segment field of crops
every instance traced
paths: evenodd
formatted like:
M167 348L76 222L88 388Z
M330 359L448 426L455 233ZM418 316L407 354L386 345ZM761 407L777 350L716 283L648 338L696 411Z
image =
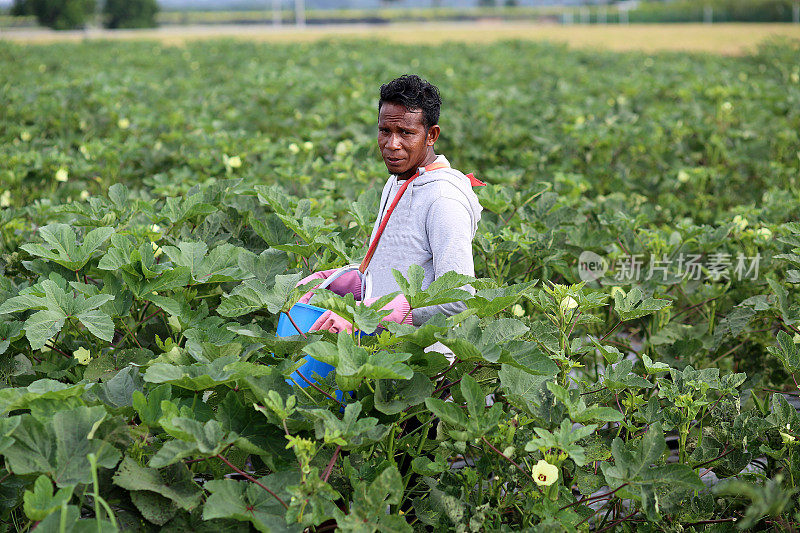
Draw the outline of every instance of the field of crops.
M176 47L139 41L22 46L0 41L0 521L6 531L321 531L669 531L790 530L799 528L800 418L788 398L797 397L800 359L800 71L798 42L775 42L742 57L578 51L559 45L515 42L421 46L355 41L284 44L208 41ZM378 86L404 72L416 72L440 86L444 101L437 152L489 184L478 192L484 211L474 244L477 280L450 275L423 289L418 271L395 273L413 308L464 299L468 311L419 327L391 324L378 336L320 334L275 338L277 317L299 298L295 283L310 272L356 262L364 255L386 172L375 143ZM369 334L379 325L379 311L332 295L325 303ZM285 381L306 353L337 368L313 387ZM454 351L455 363L424 349L439 341ZM457 289L469 281L478 290L472 298ZM337 401L335 389L353 391Z

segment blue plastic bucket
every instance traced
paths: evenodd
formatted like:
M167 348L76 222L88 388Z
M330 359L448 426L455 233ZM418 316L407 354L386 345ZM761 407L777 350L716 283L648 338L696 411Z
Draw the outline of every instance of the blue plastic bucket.
M313 376L315 373L324 378L336 367L317 360L307 355L302 359L306 362L296 370L286 381L290 384L295 383L303 389L311 385L298 374L301 373L307 379L312 382L316 381ZM304 333L308 332L310 328L327 309L301 303L296 303L288 312L299 329ZM281 337L296 335L300 334L285 312L280 314L278 322L276 336ZM342 402L343 392L338 389L334 391L336 399Z
M277 326L276 337L283 337L295 335L299 335L298 328L304 333L308 332L311 327L326 309L308 304L297 303L288 311L297 326L297 329L285 312L280 314ZM290 375L290 379L285 380L290 384L295 383L302 388L310 386L299 374L300 373L311 382L317 381L312 377L314 372L324 378L336 367L317 360L307 354L303 359L306 362ZM338 400L342 402L343 392L337 389L334 394ZM368 334L360 331L361 336L372 336L376 333Z

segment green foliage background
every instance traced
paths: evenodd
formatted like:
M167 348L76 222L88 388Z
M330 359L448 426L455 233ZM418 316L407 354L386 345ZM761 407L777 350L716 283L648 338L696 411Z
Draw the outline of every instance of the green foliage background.
M800 72L797 42L775 42L746 57L572 51L560 46L510 42L484 46L403 46L355 41L278 46L218 40L172 48L149 42L20 47L0 42L0 79L5 105L0 127L0 342L2 385L0 392L0 510L6 529L194 530L255 528L264 531L338 528L349 531L645 528L784 527L795 525L798 415L780 392L797 394L800 260L799 191ZM385 171L374 144L378 86L404 72L417 72L439 85L444 101L438 151L491 185L478 192L485 211L474 244L477 280L450 276L423 291L418 271L397 273L413 306L463 299L459 287L469 280L478 291L464 314L415 328L393 327L375 337L322 334L275 339L276 318L300 296L293 285L309 271L340 266L363 256ZM665 275L580 283L577 258L588 249L615 263L637 255L645 266L686 253L760 256L758 275L687 279L673 265ZM301 388L285 381L307 352L337 368L318 388ZM371 333L380 319L379 311L331 297L325 304ZM540 459L558 468L555 484L537 483ZM424 349L440 341L459 357L453 365ZM353 390L344 407L332 397L335 389Z

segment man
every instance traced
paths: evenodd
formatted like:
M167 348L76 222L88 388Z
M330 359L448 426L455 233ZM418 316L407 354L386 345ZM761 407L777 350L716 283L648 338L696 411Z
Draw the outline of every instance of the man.
M370 241L371 249L361 267L364 275L371 278L374 298L400 290L391 270L396 269L405 275L412 264L421 265L424 271L423 288L448 271L474 276L472 241L480 218L481 206L471 187L483 184L450 167L446 157L434 153L434 145L440 135L439 118L441 99L437 87L415 75L405 75L381 86L378 108L378 146L387 169L391 174L383 189L377 217ZM383 319L420 326L438 312L451 317L467 307L461 302L412 309L402 293L386 306L392 313ZM352 331L352 324L328 310L312 325L311 330ZM360 294L360 279L354 271L349 278L344 276L328 288L341 294L351 292ZM333 270L313 274L301 282L328 277Z

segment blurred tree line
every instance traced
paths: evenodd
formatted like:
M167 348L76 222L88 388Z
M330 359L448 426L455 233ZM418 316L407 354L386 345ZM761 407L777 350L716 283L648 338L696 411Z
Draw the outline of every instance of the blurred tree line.
M100 13L97 12L98 4L97 0L14 0L11 10L11 16L35 16L40 24L55 29L76 29L85 27L93 18L100 16L102 25L109 28L139 28L156 26L156 15L159 8L157 0L103 0Z

